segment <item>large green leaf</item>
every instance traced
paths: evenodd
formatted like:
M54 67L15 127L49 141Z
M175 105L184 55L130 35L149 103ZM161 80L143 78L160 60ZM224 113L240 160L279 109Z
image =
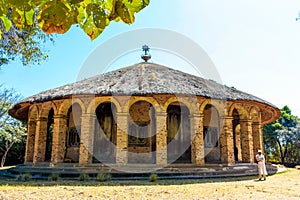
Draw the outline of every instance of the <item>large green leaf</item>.
M117 1L116 4L116 12L123 22L127 24L132 24L134 22L135 18L133 13L127 8L125 4L120 1Z
M5 16L1 16L0 18L2 19L6 32L8 32L10 29L12 25L12 22Z
M91 39L92 40L93 40L99 36L103 31L105 29L99 28L94 24L93 16L91 14L91 17L90 15L84 24L83 27L82 27L85 32Z
M70 8L65 4L61 2L57 2L53 1L46 4L42 7L38 17L39 23L43 31L47 33L63 33L67 32L70 28L74 21Z

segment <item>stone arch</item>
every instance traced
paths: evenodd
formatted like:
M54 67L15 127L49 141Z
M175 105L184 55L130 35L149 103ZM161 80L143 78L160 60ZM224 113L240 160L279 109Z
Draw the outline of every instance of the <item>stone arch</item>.
M195 96L195 101L191 101L191 99L187 99L186 97L180 97L174 96L176 97L172 97L168 99L165 103L163 107L164 111L167 111L168 107L173 103L178 103L178 101L181 105L181 103L188 108L190 114L195 113L196 115L198 111L197 106L197 100Z
M207 105L210 105L214 107L218 112L219 116L224 116L226 111L226 102L218 100L208 99L205 100L201 103L199 107L200 115L203 115L204 110Z
M95 97L88 105L86 111L86 113L94 113L96 109L100 104L105 103L113 103L115 105L117 113L118 112L122 112L122 109L120 104L118 100L115 98L111 96L105 96L103 97Z
M155 105L152 104L157 103L153 101L144 99L145 100L141 100L141 98L135 98L130 104L127 121L128 127L128 163L145 163L152 164L156 163L156 113Z
M93 147L93 155L92 162L95 163L110 163L108 164L116 163L116 155L117 133L117 125L115 116L117 111L116 105L110 101L105 101L98 104L95 110L96 119L94 124Z
M250 115L252 122L257 122L257 123L261 121L260 119L261 117L260 116L260 112L258 108L254 106L252 106L250 110Z
M39 115L39 109L37 105L35 104L31 106L30 107L29 112L29 116L28 121L34 120L33 121L37 120L37 119Z
M171 102L165 105L169 105L166 108L167 117L166 121L167 133L167 163L191 163L192 161L191 141L192 141L191 134L190 114L191 115L190 109L185 103L179 102L177 98L176 101L168 101Z
M51 101L46 102L42 103L41 107L40 116L38 117L46 119L48 118L48 115L51 109L53 109L54 113L55 116L57 113L57 106Z
M151 104L154 108L156 113L162 112L162 109L160 104L152 97L133 96L132 95L126 103L123 109L123 112L128 113L131 106L137 102L141 101L145 101Z
M61 115L67 116L68 112L72 105L76 104L76 103L80 106L82 113L85 113L86 109L86 108L83 101L82 100L78 98L73 98L75 99L67 99L63 101L61 105L60 105L58 109L58 113L56 114Z
M234 103L230 108L228 112L228 116L232 117L233 115L233 111L236 109L238 113L241 120L245 120L249 119L249 114L248 112L242 105Z
M210 104L206 104L206 105L203 110L203 133L204 139L203 137L204 142L205 158L205 162L210 163L219 163L221 160L220 137L220 114L218 110L214 105Z
M72 103L67 110L67 114L63 113L65 112L59 113L65 116L66 116L66 132L63 138L65 146L64 148L65 150L64 158L64 162L69 162L76 163L80 160L79 159L80 137L81 133L82 110L82 105L81 105L77 102L72 102Z

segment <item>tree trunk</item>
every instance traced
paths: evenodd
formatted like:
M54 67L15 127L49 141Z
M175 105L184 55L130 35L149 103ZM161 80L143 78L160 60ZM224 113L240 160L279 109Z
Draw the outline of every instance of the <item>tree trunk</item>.
M8 140L7 142L6 140L6 149L5 150L3 149L1 150L4 150L4 154L3 155L1 161L1 167L2 169L4 165L6 160L7 155L11 147L13 146L14 142L13 142L9 144Z
M1 162L1 168L3 168L5 163L6 159L9 149L5 151L2 157Z
M283 153L282 145L281 145L279 140L278 139L277 137L276 140L276 141L279 147L281 163L284 163L285 157Z

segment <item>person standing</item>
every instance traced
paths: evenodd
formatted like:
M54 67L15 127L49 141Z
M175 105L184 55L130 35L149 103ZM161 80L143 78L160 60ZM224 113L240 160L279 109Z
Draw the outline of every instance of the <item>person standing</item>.
M262 155L262 150L258 150L258 152L256 156L256 159L258 163L258 169L259 179L257 180L261 180L263 177L263 180L267 180L266 179L267 174L268 176L265 163L265 158L263 154Z

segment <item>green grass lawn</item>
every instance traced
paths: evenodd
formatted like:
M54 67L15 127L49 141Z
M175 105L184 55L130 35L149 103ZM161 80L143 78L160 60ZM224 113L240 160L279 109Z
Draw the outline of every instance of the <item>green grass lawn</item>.
M169 199L258 199L300 199L300 170L293 169L289 169L285 172L268 177L266 181L257 181L255 177L224 178L212 179L175 180L159 180L155 182L145 181L110 181L106 182L88 181L41 181L17 182L14 180L0 180L0 199Z

